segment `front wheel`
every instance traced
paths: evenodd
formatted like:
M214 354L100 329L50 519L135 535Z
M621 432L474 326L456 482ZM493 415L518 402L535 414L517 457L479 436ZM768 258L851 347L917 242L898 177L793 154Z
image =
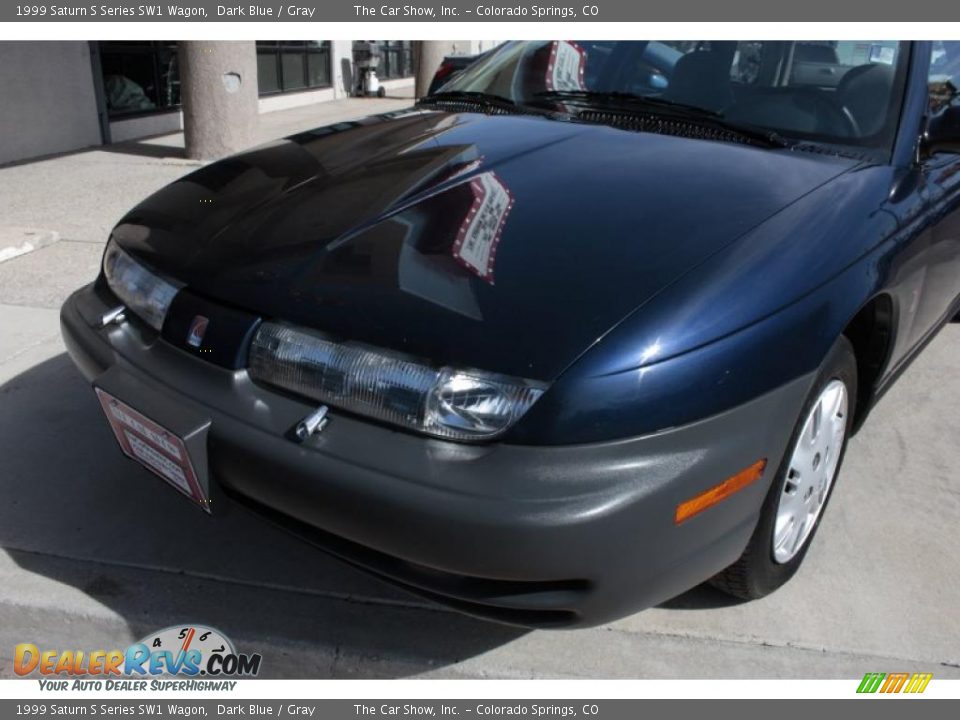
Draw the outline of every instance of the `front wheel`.
M786 452L763 505L759 522L742 556L732 565L710 580L711 584L729 594L744 599L760 598L772 592L788 581L798 569L818 527L842 462L851 428L857 389L856 359L851 343L842 336L831 349L804 404Z

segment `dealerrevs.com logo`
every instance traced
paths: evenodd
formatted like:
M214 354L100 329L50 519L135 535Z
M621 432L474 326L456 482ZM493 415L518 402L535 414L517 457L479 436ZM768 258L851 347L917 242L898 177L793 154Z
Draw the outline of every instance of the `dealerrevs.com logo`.
M41 675L41 689L52 690L83 689L104 690L140 690L149 689L205 690L216 689L233 689L235 683L225 678L254 677L259 674L262 657L259 653L250 654L238 653L231 640L215 628L196 624L169 627L147 636L123 650L43 650L33 643L21 643L16 646L14 656L14 672L20 676ZM67 680L54 680L55 676L71 678ZM159 678L177 678L180 682L165 680Z

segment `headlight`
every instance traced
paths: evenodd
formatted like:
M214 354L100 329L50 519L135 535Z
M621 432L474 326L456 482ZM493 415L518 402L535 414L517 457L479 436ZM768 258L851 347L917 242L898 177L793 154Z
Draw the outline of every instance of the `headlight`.
M431 367L389 353L335 342L313 333L271 323L262 323L255 336L250 351L249 373L253 378L346 410L439 437L454 440L486 440L501 434L517 421L544 392L543 384L475 371Z
M104 257L103 264L104 275L111 290L133 312L155 329L161 330L168 309L180 286L162 278L146 269L111 240L108 244Z

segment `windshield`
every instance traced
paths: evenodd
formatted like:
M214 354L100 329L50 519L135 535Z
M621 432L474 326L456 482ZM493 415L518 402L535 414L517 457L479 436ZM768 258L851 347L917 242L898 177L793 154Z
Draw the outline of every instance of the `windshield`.
M553 107L576 114L589 107L658 114L682 110L687 118L712 116L732 125L768 130L788 138L834 144L890 149L897 126L907 65L907 43L876 41L534 41L509 43L473 64L437 91L494 95L524 106Z

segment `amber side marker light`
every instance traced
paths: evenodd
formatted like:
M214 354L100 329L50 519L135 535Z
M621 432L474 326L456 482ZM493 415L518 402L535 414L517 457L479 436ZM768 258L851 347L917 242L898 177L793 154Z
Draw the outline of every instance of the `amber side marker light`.
M680 524L698 514L729 497L762 477L767 462L765 458L754 463L754 464L694 497L679 504L675 512L675 524Z

